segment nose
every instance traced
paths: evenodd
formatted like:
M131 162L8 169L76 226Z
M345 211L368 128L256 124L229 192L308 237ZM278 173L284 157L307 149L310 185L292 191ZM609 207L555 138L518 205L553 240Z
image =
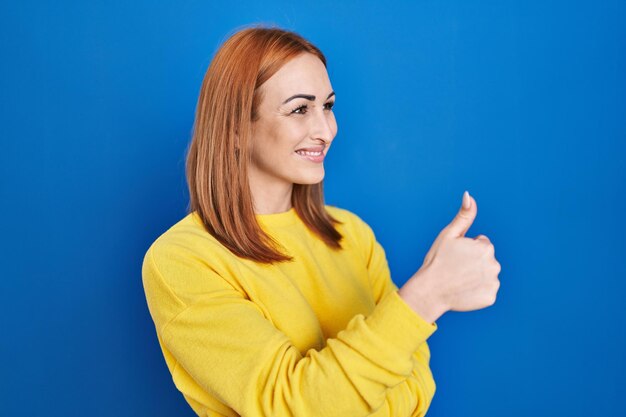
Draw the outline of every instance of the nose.
M336 123L334 117L332 113L322 110L318 112L315 112L315 116L310 119L312 119L311 134L312 138L318 140L322 140L328 145L333 139L336 133Z

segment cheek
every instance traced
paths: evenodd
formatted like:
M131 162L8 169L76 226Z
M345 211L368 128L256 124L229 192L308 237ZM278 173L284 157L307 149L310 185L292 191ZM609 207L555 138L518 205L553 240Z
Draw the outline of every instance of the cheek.
M277 168L285 164L285 156L289 155L295 151L297 145L301 143L306 131L303 129L301 124L293 123L283 123L285 124L275 125L257 132L253 139L253 158L259 163L267 167Z
M287 123L281 124L274 132L274 143L275 149L281 153L283 152L289 153L295 151L296 147L306 138L308 131L304 123L299 123L296 119Z
M275 138L275 134L269 129L258 129L251 139L251 156L253 161L260 166L266 166L271 163L275 152L271 151L276 149Z

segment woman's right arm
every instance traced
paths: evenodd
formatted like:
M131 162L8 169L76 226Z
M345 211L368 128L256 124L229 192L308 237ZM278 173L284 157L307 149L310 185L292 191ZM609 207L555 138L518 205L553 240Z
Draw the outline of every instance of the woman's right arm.
M328 339L325 347L320 350L311 349L303 356L285 334L279 330L265 317L257 306L201 260L180 248L157 245L147 252L143 266L144 286L150 311L165 346L179 364L202 388L242 416L367 416L384 404L388 389L402 383L413 371L413 356L417 349L436 329L435 325L419 319L395 291L387 293L369 316L356 315L336 337ZM206 282L201 293L186 293L168 284L192 278Z

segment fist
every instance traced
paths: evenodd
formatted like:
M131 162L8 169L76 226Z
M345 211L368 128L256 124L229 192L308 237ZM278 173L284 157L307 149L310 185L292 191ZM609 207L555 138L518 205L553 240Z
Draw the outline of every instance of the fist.
M425 257L424 262L418 273L422 283L426 283L432 294L447 310L456 311L468 311L480 309L493 305L500 285L498 277L501 270L500 263L495 259L495 247L485 235L479 235L474 238L464 237L477 215L477 206L475 201L466 190L463 197L463 204L453 220L438 235Z

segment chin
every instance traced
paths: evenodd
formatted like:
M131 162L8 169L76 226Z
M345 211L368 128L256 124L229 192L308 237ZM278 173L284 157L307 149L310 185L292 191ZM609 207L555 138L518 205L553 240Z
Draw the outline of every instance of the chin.
M320 183L324 178L324 172L322 168L321 174L313 175L310 174L301 176L293 180L294 185L295 184L308 185L312 185Z

